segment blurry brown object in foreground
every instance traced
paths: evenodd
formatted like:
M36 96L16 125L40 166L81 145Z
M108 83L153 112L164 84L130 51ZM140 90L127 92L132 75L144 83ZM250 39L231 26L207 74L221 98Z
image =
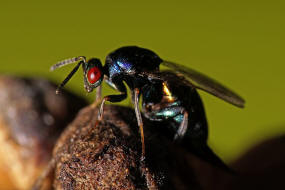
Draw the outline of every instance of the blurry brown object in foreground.
M8 76L0 76L0 165L0 189L29 189L34 182L36 178L42 170L47 164L51 157L51 152L55 142L63 129L73 118L79 109L87 104L85 101L69 93L64 92L61 96L55 94L56 85L43 79L36 78L32 79L12 77Z

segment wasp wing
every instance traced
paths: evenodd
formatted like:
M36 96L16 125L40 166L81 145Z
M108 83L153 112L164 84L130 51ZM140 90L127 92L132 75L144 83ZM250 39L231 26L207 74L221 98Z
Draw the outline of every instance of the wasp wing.
M190 68L171 62L167 61L163 61L161 64L172 69L177 72L182 74L189 79L189 81L195 88L203 90L232 104L239 107L244 107L245 101L244 99L234 92L224 86L218 82L203 74Z

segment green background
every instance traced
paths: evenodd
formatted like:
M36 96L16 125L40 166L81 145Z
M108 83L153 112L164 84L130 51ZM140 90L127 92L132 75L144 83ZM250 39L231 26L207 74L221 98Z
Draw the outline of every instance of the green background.
M68 66L52 73L48 72L50 66L63 59L81 55L88 57L97 57L103 60L110 51L125 45L136 45L151 49L160 55L164 59L173 61L195 69L208 75L236 91L246 99L246 105L244 109L237 108L203 92L200 93L204 101L208 118L210 130L209 144L227 162L232 161L253 145L273 136L284 134L285 130L284 103L285 90L284 85L284 43L284 3L280 1L165 1L82 1L78 2L64 1L33 2L29 1L0 2L0 18L1 28L0 33L1 53L0 72L19 75L48 77L60 83L74 66ZM87 95L83 88L82 71L80 70L65 87L91 100L94 98L94 94ZM104 85L104 94L115 93ZM129 105L131 100L126 100L125 104Z

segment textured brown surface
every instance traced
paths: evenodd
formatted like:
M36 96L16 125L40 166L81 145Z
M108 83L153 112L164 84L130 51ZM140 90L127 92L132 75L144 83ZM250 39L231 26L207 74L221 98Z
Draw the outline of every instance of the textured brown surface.
M96 126L97 110L92 108L92 106L88 106L81 111L73 122L68 127L61 136L54 149L53 156L52 166L48 172L55 174L53 181L55 189L137 189L176 189L180 190L193 189L205 189L209 190L228 189L279 189L284 187L283 183L284 159L284 149L285 145L284 137L269 141L252 149L244 156L235 162L234 166L238 174L233 175L212 166L200 160L173 143L171 139L164 138L163 130L163 124L144 122L146 149L146 167L144 167L140 161L141 147L136 119L133 110L128 108L115 106L105 106L104 120Z
M64 133L55 147L54 154L57 161L55 173L55 184L56 189L142 189L146 188L145 176L141 174L143 169L140 163L140 146L139 137L131 130L130 125L137 129L134 113L130 109L121 107L111 107L106 106L104 117L104 121L96 126L97 112L90 108L84 109L73 123ZM151 178L155 175L148 171L145 173L150 179L147 183L157 185L155 179Z
M201 162L196 158L189 155L178 147L172 144L172 140L167 139L159 134L160 128L144 121L146 142L146 162L145 166L140 160L141 152L141 146L136 119L133 110L125 107L113 106L106 106L103 121L97 125L96 123L97 115L97 109L94 110L92 105L83 109L76 118L68 127L61 136L55 147L53 154L53 168L49 168L51 173L56 174L53 181L55 189L191 189L200 189L198 182L192 172L191 163L197 163L197 167L202 169L208 171L212 170L206 163ZM206 164L206 170L202 167Z
M0 76L0 162L1 167L0 176L0 189L29 189L36 178L51 158L51 153L54 143L65 126L71 121L78 110L86 104L85 101L66 92L59 96L55 95L56 85L43 79L36 78L30 79L7 76ZM10 178L10 181L4 178Z
M163 134L163 126L156 123L149 123L146 119L144 122L146 149L146 167L140 162L141 146L136 119L133 110L128 108L116 106L105 106L104 120L96 126L97 110L89 106L82 110L68 127L61 136L54 149L53 156L52 166L48 172L56 175L52 179L55 189L65 190L98 189L176 189L180 190L193 189L205 189L209 190L226 189L279 189L284 186L282 182L284 167L283 150L285 146L284 137L279 139L267 142L259 147L253 149L234 164L237 174L235 175L227 173L200 160L173 143L172 140L165 138Z
M119 134L123 132L111 125L122 125L121 121L119 120L115 123L110 124L105 122L95 127L96 112L83 112L74 123L79 124L75 127L69 127L60 140L55 149L54 152L58 161L56 166L55 181L55 185L56 189L81 189L104 188L109 189L112 187L116 189L135 189L132 179L139 176L133 176L132 172L134 171L139 174L139 163L136 162L138 153L133 151L135 144L135 142L132 147L127 147L127 138L117 138L118 136L127 135L128 131L124 134ZM107 112L104 116L107 121L108 119L108 115L113 113Z

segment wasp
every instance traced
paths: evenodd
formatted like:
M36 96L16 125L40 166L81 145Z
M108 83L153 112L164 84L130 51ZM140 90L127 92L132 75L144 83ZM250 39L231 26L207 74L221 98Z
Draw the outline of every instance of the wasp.
M99 93L97 97L100 98L101 86L103 80L113 88L117 90L120 94L108 95L103 98L100 107L98 117L98 121L102 120L105 102L120 102L127 98L127 86L131 91L132 99L141 136L142 150L142 161L145 157L145 151L142 114L151 121L168 121L169 125L169 129L173 134L174 141L180 143L190 151L201 158L215 165L226 168L225 164L219 159L207 145L208 131L208 127L203 104L197 90L203 90L221 99L238 107L244 107L245 102L243 98L213 79L195 70L160 58L157 54L150 50L135 46L126 46L117 49L106 56L104 67L98 58L92 58L87 61L84 56L80 56L62 61L50 67L52 71L60 67L73 63L78 62L75 67L58 87L57 94L79 68L82 65L84 80L84 87L87 92L91 92L96 88ZM160 64L171 69L167 71L160 71ZM139 98L142 97L142 113L139 108Z

